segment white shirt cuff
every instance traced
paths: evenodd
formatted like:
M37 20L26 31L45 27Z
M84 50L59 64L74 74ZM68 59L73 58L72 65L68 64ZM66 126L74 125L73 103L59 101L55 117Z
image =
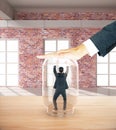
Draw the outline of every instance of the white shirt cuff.
M86 50L87 49L89 54L91 57L99 51L94 44L89 38L88 40L87 40L84 42L82 43L86 46Z

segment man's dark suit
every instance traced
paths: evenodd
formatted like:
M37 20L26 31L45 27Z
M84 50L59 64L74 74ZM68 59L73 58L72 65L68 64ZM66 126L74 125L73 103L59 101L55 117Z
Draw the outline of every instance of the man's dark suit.
M101 56L104 56L112 50L116 45L116 21L114 21L114 22L106 26L100 31L94 35L90 38L91 40L95 45L98 49L99 50L98 54Z
M53 70L56 78L56 80L54 86L55 90L56 88L55 93L53 97L53 101L55 109L57 110L57 105L56 101L59 95L62 95L64 102L63 110L64 109L65 111L66 107L66 93L65 89L68 89L68 85L66 81L67 73L57 73L56 68L56 67L55 65Z

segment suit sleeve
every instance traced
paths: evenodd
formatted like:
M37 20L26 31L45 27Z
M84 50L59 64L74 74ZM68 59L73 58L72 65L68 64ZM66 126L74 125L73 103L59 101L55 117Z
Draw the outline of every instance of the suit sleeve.
M53 71L56 77L57 74L56 67L57 66L54 66Z
M92 41L99 51L98 53L100 56L104 56L112 50L116 45L116 21L114 21L114 22L106 26L100 31L91 37L90 40Z

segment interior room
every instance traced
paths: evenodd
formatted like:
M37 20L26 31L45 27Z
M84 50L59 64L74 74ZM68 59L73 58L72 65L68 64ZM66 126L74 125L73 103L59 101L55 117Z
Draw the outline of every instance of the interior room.
M22 0L18 1L14 0L0 0L0 130L50 130L54 129L59 130L65 129L70 130L116 130L116 66L116 48L113 48L112 51L103 57L96 54L92 56L86 55L76 61L78 68L78 72L74 71L73 73L77 75L72 80L78 84L76 89L78 90L77 101L75 111L71 116L66 116L60 117L48 115L45 109L43 98L44 89L43 88L43 76L44 64L45 60L36 58L39 55L51 53L66 49L72 48L78 46L102 29L105 26L115 21L116 19L116 0L104 0L100 1L96 0L69 0L65 1L57 0L59 1L45 0L41 1L33 0ZM51 85L53 88L54 81L53 68L49 67L44 72L48 76L47 85ZM65 65L69 66L69 62ZM75 90L71 92L74 94ZM71 75L69 75L70 80Z

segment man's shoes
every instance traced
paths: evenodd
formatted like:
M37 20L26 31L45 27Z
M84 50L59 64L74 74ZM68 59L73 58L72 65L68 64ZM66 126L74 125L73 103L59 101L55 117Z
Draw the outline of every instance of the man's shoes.
M64 114L68 113L67 112L66 109L63 110Z
M58 110L56 109L51 110L53 111L53 113L57 114Z

